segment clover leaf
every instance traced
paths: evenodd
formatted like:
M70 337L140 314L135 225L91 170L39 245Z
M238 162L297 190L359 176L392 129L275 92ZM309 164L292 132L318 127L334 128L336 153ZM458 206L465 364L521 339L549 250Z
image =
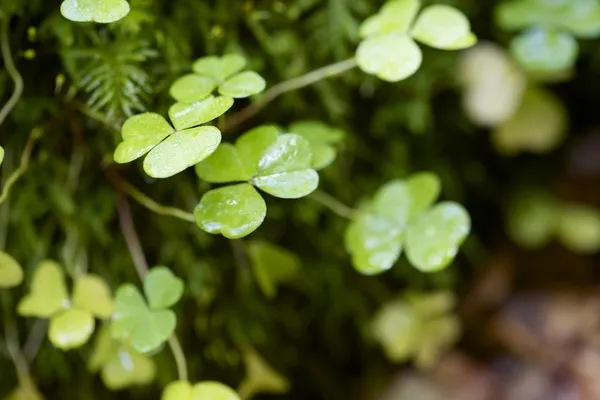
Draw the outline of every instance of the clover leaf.
M156 371L156 367L153 360L148 356L139 353L128 346L119 342L112 338L109 325L105 325L100 331L95 342L94 349L88 365L91 372L95 372L99 371L102 379L106 387L111 390L120 390L128 387L148 384L154 379Z
M150 305L149 307L139 290L134 285L128 284L121 285L118 289L115 296L115 311L112 318L111 333L114 338L132 346L133 349L140 353L149 353L160 347L174 331L176 324L176 317L173 311L165 309L177 303L183 292L183 282L175 276L165 267L154 267L147 275L144 280L144 291Z
M164 389L161 400L240 400L239 395L232 389L221 383L213 381L205 381L194 384L184 381L176 381L171 383Z
M20 265L13 257L8 254L4 252L0 251L0 288L10 288L18 285L22 282L23 278L23 271Z
M465 238L455 232L468 233L470 226L467 214L466 218L467 223L462 219L453 224L446 221L444 212L458 213L453 202L450 211L444 202L431 207L439 195L440 189L439 179L431 173L417 173L405 180L394 180L382 186L371 200L362 209L348 227L345 234L345 245L352 258L352 264L358 272L367 275L377 274L389 270L398 259L404 246L407 250L408 259L414 267L424 272L434 271L446 267L456 253L457 248ZM430 257L424 262L425 255L439 251L446 251L447 257L441 258ZM460 206L456 205L462 213L467 213Z
M257 240L248 242L247 247L252 269L257 282L264 295L272 299L276 294L277 288L277 284L286 280L292 277L300 267L300 260L295 254L285 249L265 241Z
M61 5L60 10L63 16L68 19L77 22L87 22L91 21L99 23L109 23L117 21L123 18L129 13L130 7L127 1L123 0L64 0Z
M296 134L279 134L278 127L266 125L254 129L241 136L233 145L224 143L209 157L195 166L197 175L208 182L221 183L246 182L212 190L205 193L195 210L196 223L201 229L214 234L220 233L229 238L240 238L253 232L264 220L266 213L266 204L254 186L276 197L288 199L306 196L317 188L319 179L317 172L311 166L312 155L310 145L304 138Z
M357 64L364 72L375 75L384 80L394 82L407 78L415 73L422 63L422 53L415 40L435 48L449 50L457 50L470 47L476 43L477 39L471 30L469 21L460 11L452 7L444 5L432 5L423 9L421 14L417 16L421 1L415 0L392 0L385 4L378 13L364 21L359 30L360 35L364 39L357 48L356 57Z
M94 317L104 319L111 316L113 309L113 303L108 286L100 277L91 274L81 275L75 281L72 300L69 298L64 280L64 275L60 266L55 262L47 260L42 262L35 271L32 281L30 292L20 302L18 306L18 313L24 316L34 316L50 319L48 334L50 340L56 347L66 350L78 347L87 342L94 330L95 324Z
M246 373L244 380L240 384L239 388L240 398L247 399L253 398L257 393L282 394L288 392L289 388L289 383L287 379L271 367L260 355L257 351L249 347L243 350L243 356Z
M309 142L312 154L311 165L313 169L318 170L322 169L330 165L336 159L336 151L334 144L339 143L343 138L344 132L338 129L329 126L319 121L305 120L303 121L298 121L290 125L288 131L300 135Z
M179 102L190 103L205 100L216 88L221 95L236 98L245 98L262 92L266 86L265 80L257 73L253 71L241 71L246 65L245 58L237 54L230 54L222 57L210 56L200 58L194 62L192 68L194 72L183 76L175 81L170 88L170 95Z
M154 113L143 113L129 118L124 124L122 130L123 141L117 147L114 154L114 160L118 163L128 163L148 153L144 161L144 169L149 176L157 178L164 178L172 176L201 161L214 152L221 140L221 133L215 126L199 126L218 117L229 109L233 103L233 98L223 96L215 97L211 96L203 100L192 104L176 103L169 109L169 115L175 129L162 116Z
M541 75L548 75L568 69L573 66L577 58L579 50L578 44L574 37L568 33L536 28L532 28L523 32L512 40L510 46L510 52L516 61L524 68L534 73Z

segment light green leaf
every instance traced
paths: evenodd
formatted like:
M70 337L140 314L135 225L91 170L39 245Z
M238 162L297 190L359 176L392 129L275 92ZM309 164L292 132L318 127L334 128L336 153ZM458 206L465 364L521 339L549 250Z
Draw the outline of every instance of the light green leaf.
M333 128L318 121L304 120L306 121L298 121L292 124L288 129L290 133L294 133L300 135L308 141L311 147L312 156L311 163L312 168L318 170L326 167L334 161L336 156L336 150L331 144L341 141L345 133L339 129Z
M524 92L520 107L514 115L492 132L492 141L498 150L509 155L518 153L522 151L528 151L536 153L543 153L548 152L557 147L564 138L567 126L567 113L560 101L550 92L542 88L530 87Z
M156 178L166 178L172 176L201 161L213 153L217 148L221 140L221 133L215 126L201 126L176 132L152 149L144 161L143 166L146 173L150 176Z
M554 234L560 216L559 211L559 205L554 198L544 193L534 193L521 193L512 200L506 212L507 218L507 232L511 238L518 244L524 247L534 249L539 248L547 243Z
M0 165L1 165L4 159L5 153L4 147L0 146Z
M409 37L407 33L395 32L367 39L361 42L357 49L356 60L359 67L365 72L376 76L383 80L391 82L396 82L407 78L414 74L420 67L422 60L422 55L421 51L413 39Z
M521 66L530 71L536 73L556 73L573 67L579 52L578 44L571 34L534 28L522 33L513 39L510 45L510 53Z
M84 310L101 319L106 319L110 317L114 309L114 303L108 286L102 278L96 275L91 274L87 274L76 277L73 292L73 307L77 309Z
M246 370L246 375L239 388L240 397L246 399L253 398L255 394L261 393L282 394L289 391L289 383L287 379L275 370L252 348L246 348L243 352L244 363Z
M174 132L173 128L161 115L154 113L144 113L130 117L126 120L122 128L122 135L123 141L117 147L114 154L114 160L118 163L128 163L144 155L170 134Z
M109 327L111 325L102 325L97 333L92 353L88 362L88 369L94 373L99 371L103 366L109 362L112 357L116 354L120 346L119 342L112 338Z
M596 0L581 0L577 1L563 0L564 6L568 8L568 13L555 13L557 23L569 31L574 35L580 38L592 39L600 36L600 3Z
M419 316L419 318L432 318L450 312L455 306L457 302L456 297L452 291L444 291L430 292L426 293L422 292L408 291L403 296L406 302L411 308L415 314Z
M147 306L142 296L136 287L129 284L124 284L117 290L115 298L115 310L112 321L111 330L113 338L126 342L131 344L135 350L141 353L146 353L154 351L165 342L175 329L176 321L176 316L171 310L150 310Z
M216 96L211 96L201 101L193 103L175 103L169 110L169 115L176 129L179 130L190 128L206 123L224 114L233 104L233 98L226 96Z
M276 141L264 151L258 164L257 173L252 183L264 191L274 196L282 198L299 198L307 195L317 188L319 179L318 173L311 168L311 152L309 143L299 135L293 134L285 134L279 136Z
M200 202L195 208L194 213L197 225L206 232L214 234L221 234L227 238L234 239L243 237L251 233L261 225L266 215L266 205L262 197L251 185L244 183L211 190L204 194Z
M273 298L276 294L277 288L277 284L286 280L293 276L300 267L300 260L295 254L285 249L265 241L256 240L248 243L247 248L253 271L256 280L263 293L268 297Z
M23 271L20 265L13 257L8 254L4 252L0 251L0 288L10 288L18 285L22 282L23 278Z
M232 389L225 385L221 383L212 381L206 381L197 383L193 387L191 400L240 400L240 398L236 392Z
M427 321L423 321L419 347L415 356L415 363L419 368L426 369L435 366L443 352L449 348L460 336L461 329L459 319L453 315L443 315Z
M573 204L566 204L561 207L557 225L557 234L562 244L566 247L575 252L582 253L594 253L600 250L600 211L585 205Z
M505 30L514 31L522 29L531 26L538 25L545 25L548 18L545 7L541 3L537 3L530 1L510 0L501 2L495 9L495 19L499 26Z
M390 33L394 31L407 31L410 27L420 7L420 0L393 0L385 3L380 12L366 19L361 25L359 29L359 35L363 38L375 35L380 35Z
M249 181L253 176L256 168L252 168L244 162L236 147L228 143L221 143L214 153L204 160L195 166L195 170L199 178L212 183L224 183L240 181Z
M426 209L430 207L439 196L441 185L438 177L431 173L423 172L415 174L404 180L394 180L386 184L380 188L374 197L373 204L373 210L379 215L399 226L403 227Z
M230 78L221 85L220 85L218 90L221 95L229 96L235 98L245 98L261 92L266 88L266 81L257 73L253 71L244 71Z
M4 400L45 400L44 398L37 390L34 385L29 385L26 387L19 387L15 389L6 396L8 397L4 397Z
M378 311L371 324L371 328L374 338L380 343L384 350L387 357L394 362L403 362L412 357L419 346L419 339L422 333L419 317L410 306L401 300L395 300L386 304Z
M95 322L93 317L90 312L76 309L70 309L59 313L51 318L48 330L48 335L51 342L58 348L65 350L79 347L87 342L94 330Z
M210 56L200 58L193 63L192 69L198 74L213 78L221 82L233 75L241 71L246 65L246 61L243 56L236 54L229 54L222 57Z
M184 288L184 284L182 280L173 274L169 268L163 266L159 266L151 269L144 279L144 291L149 304L152 309L168 308L177 303L183 294Z
M47 260L40 263L34 273L29 294L26 295L20 302L18 306L18 314L25 316L35 316L44 318L48 318L60 310L69 307L69 299L64 280L64 276L60 265L53 261Z
M469 215L460 204L450 202L440 202L431 209L417 218L416 222L410 226L406 234L405 246L407 258L415 268L423 272L431 272L438 271L448 266L453 260L457 253L458 249L469 233L471 224Z
M426 7L418 17L412 30L412 34L413 38L432 47L440 49L453 50L461 49L469 47L475 44L478 39L472 34L469 21L465 15L454 7L436 4Z
M185 381L175 381L168 384L163 391L161 398L161 400L196 400L192 396L192 386L189 382Z
M127 1L123 0L66 0L62 2L60 10L63 16L68 19L77 22L87 22L92 21L100 23L109 23L117 21L123 18L129 13L130 7Z
M352 263L355 269L362 274L367 275L375 275L389 270L394 264L400 256L402 248L401 242L402 238L402 230L391 222L379 216L368 214L364 214L351 222L346 231L345 236L345 243L347 251L352 255Z
M177 102L188 103L198 102L207 98L217 86L217 82L211 78L194 74L188 74L179 78L170 86L169 93Z
M263 154L269 146L276 142L279 135L279 128L274 125L262 125L248 131L238 138L235 144L239 154L245 165L252 170L252 177L256 171L259 162Z

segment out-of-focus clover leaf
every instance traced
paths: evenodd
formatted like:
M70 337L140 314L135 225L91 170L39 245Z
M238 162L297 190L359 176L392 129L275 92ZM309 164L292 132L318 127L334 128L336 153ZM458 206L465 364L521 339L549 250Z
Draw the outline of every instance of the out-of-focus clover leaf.
M144 169L149 176L157 178L164 178L172 176L203 160L215 151L221 140L221 133L216 127L208 125L199 126L216 118L228 110L233 105L233 98L224 96L216 97L211 96L201 101L188 104L176 103L169 109L169 116L174 125L175 129L159 114L151 113L143 113L129 118L123 126L122 131L123 142L118 145L114 154L114 160L118 163L128 163L148 153L144 161Z
M257 240L247 242L247 248L255 278L262 291L266 296L271 298L276 295L277 287L278 283L285 281L294 275L300 267L300 260L295 254L285 249L265 241Z
M50 319L48 334L50 340L56 347L66 350L78 347L87 342L94 330L95 324L94 317L105 319L112 315L113 303L109 289L104 281L98 276L88 274L77 277L75 281L72 300L69 298L64 280L64 276L60 265L52 261L44 261L39 265L34 274L31 285L30 293L23 298L18 306L18 313L25 316L34 316Z
M213 381L205 381L194 384L184 381L176 381L171 383L164 389L161 400L240 400L239 395L232 389L221 383Z
M18 285L22 282L23 278L23 271L19 263L10 255L4 252L0 251L0 288L10 288Z
M276 371L252 348L246 348L243 352L244 363L246 370L246 375L239 388L240 397L244 399L249 399L253 398L255 394L261 393L276 394L283 394L289 391L289 383L287 379Z
M585 205L570 203L565 203L561 208L556 229L558 238L563 245L575 252L582 253L594 253L600 250L600 210Z
M459 247L467 237L471 227L471 222L468 213L461 205L451 202L441 202L428 211L420 215L414 223L407 229L405 244L407 258L415 268L423 272L432 272L441 270L450 264L458 252Z
M234 98L245 98L262 92L266 86L265 80L257 73L253 71L242 71L246 64L245 58L237 54L229 54L222 57L212 56L203 57L195 61L192 67L194 73L185 75L175 81L170 88L170 95L179 102L186 103L191 103L204 100L216 89L222 95Z
M523 151L527 151L535 153L544 153L553 150L563 140L567 124L567 113L560 101L550 92L539 87L530 87L525 92L519 107L514 115L496 128L492 133L492 140L497 150L507 155L513 155Z
M512 40L510 46L510 52L517 62L527 70L536 74L551 74L567 70L573 66L577 58L579 50L577 41L568 33L554 31L536 28L532 28L523 32Z
M252 186L255 186L276 197L285 198L299 198L307 195L316 189L319 179L318 173L311 167L311 159L312 155L310 145L304 138L296 134L278 134L278 128L273 126L260 126L241 136L234 145L224 144L212 155L196 166L196 173L202 179L216 183L248 182L216 189L206 192L195 210L196 222L200 228L210 233L219 234L229 238L240 238L254 231L264 220L266 213L266 206L261 196Z
M44 398L37 390L33 385L29 385L26 387L18 387L12 391L5 397L2 399L7 400L44 400Z
M475 44L477 40L476 36L472 33L468 19L458 9L445 5L432 5L424 8L421 13L417 16L421 1L413 0L393 0L386 3L378 13L364 21L360 28L360 33L364 40L359 44L356 54L356 60L358 65L364 72L375 75L381 79L394 82L408 78L418 70L422 61L422 53L415 40L435 48L449 50L455 50L467 48Z
M110 331L109 325L105 325L100 331L95 342L94 349L88 365L91 372L95 372L100 371L101 378L108 389L115 391L134 386L145 385L151 382L155 378L156 368L154 362L150 357L139 353L128 346L112 338Z
M130 9L129 3L125 0L64 0L61 5L60 10L63 16L71 21L80 22L86 22L109 23L117 21L123 18L129 13Z
M309 142L311 148L312 156L311 166L316 170L322 169L328 166L335 160L336 154L336 149L334 145L340 142L344 136L344 132L339 129L331 127L319 121L307 120L298 121L290 125L288 131L300 135Z
M468 215L458 204L441 203L431 208L440 193L440 183L438 177L430 173L417 173L405 180L394 180L382 186L370 202L349 225L346 231L345 240L347 251L351 254L353 266L361 273L369 275L376 274L386 271L392 267L400 255L403 247L410 248L408 258L414 267L424 272L436 271L446 267L456 254L458 248L470 230L470 223ZM445 218L447 214L457 216L460 210L461 219L452 220Z
M457 340L460 332L460 324L458 318L450 311L454 305L452 294L441 292L435 293L419 293L411 292L407 296L386 303L376 315L371 324L371 330L374 337L382 346L387 357L394 362L404 362L413 358L419 368L428 368L433 366L442 352ZM444 299L444 303L439 302Z
M171 270L163 266L159 266L151 269L144 279L143 285L145 294L151 308L154 309L167 308L172 306L178 302L182 295L184 290L184 284L182 280L173 274Z

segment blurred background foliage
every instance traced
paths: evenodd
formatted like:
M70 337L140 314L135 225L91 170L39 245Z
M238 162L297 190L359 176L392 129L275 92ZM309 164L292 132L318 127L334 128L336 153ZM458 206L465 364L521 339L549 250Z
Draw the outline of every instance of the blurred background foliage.
M130 200L133 217L149 263L167 265L186 282L185 298L175 308L179 318L177 330L193 377L218 380L235 387L249 375L245 366L265 362L290 382L264 382L289 393L256 398L323 399L379 399L384 391L390 399L493 399L500 392L507 399L554 399L562 393L600 398L587 378L600 372L596 253L600 242L597 211L600 206L600 129L597 98L600 91L600 40L581 39L575 64L557 74L535 74L511 63L513 73L524 77L508 80L506 73L475 78L477 71L464 66L466 55L424 48L424 66L409 79L392 85L356 70L278 98L251 121L224 135L228 141L260 122L287 126L299 119L315 119L346 132L337 161L321 173L320 187L346 204L355 204L387 181L427 169L440 175L444 198L462 203L471 213L473 231L452 267L434 274L419 273L403 257L391 271L377 277L360 276L352 267L342 239L347 223L309 198L292 202L268 197L268 219L247 243L202 233L194 224L154 214ZM147 109L166 115L169 84L188 70L192 61L202 55L241 52L270 85L355 55L359 24L382 5L375 0L130 0L131 12L121 21L107 25L73 23L60 16L58 3L39 0L0 0L1 17L26 88L20 102L0 127L5 156L1 174L4 180L19 164L21 154L32 132L40 135L26 172L0 209L0 247L22 263L27 277L43 258L58 259L71 275L87 270L103 276L111 286L138 281L118 223L117 204L125 201L113 182L116 172L158 202L190 210L209 187L188 170L168 180L156 181L144 176L139 163L118 167L112 163L112 153L119 140L118 127L128 115ZM44 322L16 318L13 309L26 290L24 286L3 293L3 325L16 325L38 387L48 399L155 399L163 386L176 378L172 358L166 350L155 355L156 380L148 385L111 393L87 367L94 347L92 342L78 351L62 352L45 340ZM496 22L498 1L438 0L464 11L481 42L494 42L509 64L511 42L517 33ZM253 275L255 247L266 242L281 246L296 256L275 294ZM480 82L495 82L492 100L502 86L513 88L512 101L502 118L486 119L468 106L468 90L483 90ZM390 343L384 327L373 333L385 312L415 319L408 333L391 337L408 343ZM0 398L14 388L17 379L9 357L0 357ZM524 119L516 122L522 90L537 99L550 97L553 106L530 105ZM0 99L8 100L13 86L5 68L0 71ZM419 293L439 293L441 304L423 306ZM441 359L435 343L448 345L461 336L454 351ZM408 355L414 355L427 372L402 364ZM552 1L530 0L533 10ZM461 324L450 312L456 301ZM437 342L426 337L439 332Z

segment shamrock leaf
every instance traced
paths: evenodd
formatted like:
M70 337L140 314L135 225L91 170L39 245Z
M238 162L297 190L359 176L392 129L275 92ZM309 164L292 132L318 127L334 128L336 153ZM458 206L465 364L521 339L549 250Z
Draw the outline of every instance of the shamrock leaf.
M89 362L89 367L90 371L95 372L100 371L102 380L108 389L113 390L120 390L131 386L144 385L149 383L154 379L156 368L152 359L131 349L112 338L109 327L105 326L99 333L96 340L94 350Z
M23 271L20 265L13 257L8 254L4 252L0 251L0 288L8 288L13 287L18 285L22 282L23 278Z
M575 252L582 253L594 253L600 250L600 211L585 205L566 203L560 209L556 229L558 238L564 246Z
M164 178L172 176L201 161L214 152L221 140L221 133L215 126L199 126L217 117L227 111L234 102L230 97L215 97L211 96L201 101L192 104L176 103L169 109L169 115L175 126L176 130L160 115L153 113L144 113L129 118L123 126L122 131L123 142L118 145L114 154L114 160L118 163L125 163L130 162L148 153L144 161L144 169L148 175L157 178Z
M170 88L170 95L179 102L190 103L201 101L208 97L216 88L221 95L233 98L245 98L254 95L263 91L266 85L265 81L260 75L253 71L246 71L240 72L246 65L246 60L242 56L235 54L231 54L221 57L211 56L203 57L195 61L192 67L194 73L185 75L174 82Z
M87 274L78 277L76 279L73 291L73 307L82 310L86 310L95 316L102 319L107 319L112 315L114 308L114 303L109 288L103 279L93 274Z
M113 317L111 328L111 333L114 338L130 344L138 353L146 353L154 351L163 344L174 331L176 323L176 317L172 310L156 310L148 308L147 304L141 294L136 287L130 284L124 284L117 290L115 298L115 310Z
M266 296L271 298L275 296L277 284L290 278L300 268L300 261L295 254L283 248L274 245L268 242L256 240L248 243L248 253L255 278L262 291Z
M470 219L468 213L458 204L451 202L441 202L428 211L419 216L415 223L407 229L405 245L407 257L413 266L419 270L425 272L439 271L449 265L456 255L460 246L470 231Z
M553 235L555 231L559 216L560 205L553 197L545 193L535 192L520 193L512 198L507 210L507 231L512 240L524 247L534 249L539 248L547 243Z
M64 0L61 5L60 10L63 16L68 19L77 22L87 22L92 21L100 23L108 23L118 21L127 15L130 11L130 7L127 1L123 0Z
M573 67L578 55L579 49L578 43L571 34L536 28L525 31L511 41L510 48L510 52L517 62L525 69L534 73L549 75L553 73L555 74Z
M35 316L44 318L48 318L60 310L70 306L69 298L67 292L61 267L56 262L50 261L43 261L38 267L34 273L29 294L26 295L20 302L18 306L18 314L25 316Z
M172 306L180 300L184 290L184 285L183 281L172 273L171 270L163 266L159 266L151 269L144 279L144 292L151 308L154 309L167 308Z
M403 80L414 74L420 66L422 61L422 54L414 39L432 47L448 50L455 50L467 48L475 44L477 40L475 35L471 32L469 20L459 11L452 7L444 5L434 5L426 7L417 18L420 1L416 0L395 0L385 4L379 13L365 20L360 28L360 34L364 39L357 48L356 57L357 64L364 72L375 75L384 80L392 82Z
M199 382L193 385L185 381L177 381L169 383L163 392L161 400L240 400L240 398L234 390L225 385L218 382L210 381Z
M286 393L289 389L289 383L286 378L276 371L252 348L246 348L243 352L244 363L246 370L246 375L239 388L240 398L247 399L253 398L255 394L260 393L281 394Z
M48 331L48 335L52 343L57 347L64 350L75 348L80 346L87 342L94 330L95 322L93 317L90 312L76 309L68 309L51 318Z
M199 227L209 233L217 234L219 233L228 238L233 239L245 236L257 229L262 223L266 215L266 205L262 197L251 185L244 183L211 190L204 194L194 211L196 223Z
M336 154L336 150L333 145L341 141L344 135L343 131L328 126L318 121L304 120L306 121L298 121L289 126L289 132L297 134L301 136L309 142L312 154L311 163L311 167L316 170L322 169L328 166L335 160Z

